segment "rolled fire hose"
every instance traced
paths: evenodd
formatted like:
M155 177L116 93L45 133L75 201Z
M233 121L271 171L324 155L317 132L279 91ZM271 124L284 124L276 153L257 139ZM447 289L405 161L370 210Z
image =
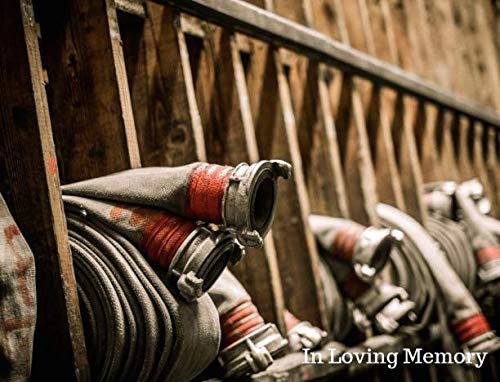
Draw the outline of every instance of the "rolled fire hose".
M403 212L391 206L383 204L377 204L377 213L384 225L401 230L412 244L417 248L422 257L429 266L436 284L443 297L446 313L449 318L454 333L461 346L476 351L485 351L496 349L499 345L498 339L491 331L489 326L477 303L448 262L436 243L419 223Z
M33 341L36 319L36 297L35 264L32 252L11 215L2 195L0 195L0 228L3 234L0 238L0 363L0 380L7 381L26 381L30 378L33 346Z
M485 223L484 215L480 212L472 199L473 192L477 193L478 186L482 188L480 184L476 179L470 181L464 182L457 187L455 194L456 201L461 211L461 216L467 227L479 269L478 272L479 279L485 284L500 278L500 242L493 232L488 229L488 223Z
M154 270L130 240L99 222L81 221L81 217L68 210L68 225L87 348L93 379L99 381L135 380L142 381L168 380L177 381L188 381L201 372L215 359L220 339L220 331L217 312L211 300L205 295L190 304L172 294L166 286L167 275L160 269Z
M250 166L243 164L235 168L200 163L176 168L149 168L133 170L64 186L63 199L68 218L68 225L87 343L93 375L96 380L160 380L189 381L207 367L216 357L220 339L220 329L217 311L210 298L203 295L215 282L230 260L237 261L242 255L240 246L235 240L235 234L245 244L258 245L273 220L277 188L277 176L288 176L289 165L280 161L263 161Z
M273 363L273 358L281 353L286 349L287 343L273 323L266 323L244 288L234 276L226 269L208 292L216 307L219 315L221 332L221 342L218 360L224 371L224 377L239 377L249 374L254 374L264 370Z
M242 163L235 167L217 165L198 162L178 167L155 167L134 169L67 185L62 187L63 194L95 199L103 199L120 203L137 204L162 209L181 217L189 219L224 225L226 229L234 230L241 244L245 246L260 246L264 235L268 232L274 216L277 193L277 177L288 178L291 173L291 165L281 160L264 160L250 165Z
M409 300L407 292L403 289L381 280L376 277L388 261L393 244L401 240L400 234L397 230L379 229L372 227L366 227L345 219L315 215L311 215L309 221L318 245L319 252L326 261L344 293L367 318L374 321L376 330L385 333L392 333L409 317L414 306L413 302Z

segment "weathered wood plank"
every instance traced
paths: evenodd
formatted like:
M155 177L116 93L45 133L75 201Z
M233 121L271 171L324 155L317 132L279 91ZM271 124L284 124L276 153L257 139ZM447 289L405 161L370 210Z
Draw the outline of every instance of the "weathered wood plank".
M40 58L36 25L31 0L9 0L0 2L0 33L8 38L8 43L0 57L0 171L2 175L0 189L15 219L35 256L37 296L37 320L34 344L32 380L46 380L50 378L69 381L89 379L89 374L74 275L67 237L67 230L62 206L57 165L45 89L45 79Z
M123 46L139 144L142 161L145 166L171 166L184 164L199 160L206 160L204 136L193 88L190 65L184 34L179 29L179 19L170 8L147 2L147 11L148 17L144 20L130 15L120 14L120 25L122 32Z
M310 210L304 178L294 115L287 81L279 60L279 53L270 49L268 45L252 39L253 53L249 58L246 76L250 104L256 132L259 155L262 159L280 158L291 162L294 169L293 176L280 189L278 197L279 203L273 230L285 300L285 306L300 318L325 327L327 322L318 273L318 257L314 241L307 222Z
M61 178L63 182L71 182L128 168L140 166L140 158L117 19L115 7L111 0L92 0L83 2L73 1L58 1L54 7L46 7L40 3L39 11L42 37L42 52L50 80L47 90L54 131L54 136L61 168Z

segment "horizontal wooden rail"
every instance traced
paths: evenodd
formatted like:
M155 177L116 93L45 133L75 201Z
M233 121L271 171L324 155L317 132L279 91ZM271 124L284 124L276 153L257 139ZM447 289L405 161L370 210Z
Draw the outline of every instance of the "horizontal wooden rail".
M500 115L492 110L478 106L415 75L333 40L318 32L270 12L239 0L224 1L216 0L155 0L160 3L168 4L185 12L215 23L230 29L238 31L279 46L285 47L332 65L347 73L365 78L381 86L386 86L401 92L435 104L495 127L500 130Z

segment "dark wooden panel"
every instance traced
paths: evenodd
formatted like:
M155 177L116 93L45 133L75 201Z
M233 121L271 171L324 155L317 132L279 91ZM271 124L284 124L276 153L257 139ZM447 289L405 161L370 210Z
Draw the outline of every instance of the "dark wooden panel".
M143 19L136 16L121 14L119 18L128 78L142 162L146 166L168 166L184 164L198 160L206 160L205 146L202 128L193 88L189 58L184 34L180 30L180 17L175 15L173 9L147 2L147 18Z
M40 2L38 12L40 19L42 35L42 53L50 81L47 89L57 151L61 169L62 182L71 182L133 167L141 166L120 37L115 10L111 0L97 0L83 1L72 0L70 1L58 1L50 7Z
M7 38L8 44L0 56L0 171L2 178L0 189L15 219L35 256L37 283L37 321L34 346L32 378L36 380L52 379L69 381L86 379L89 375L74 276L67 238L67 231L61 201L58 173L41 63L35 21L31 1L6 0L0 3L0 33Z

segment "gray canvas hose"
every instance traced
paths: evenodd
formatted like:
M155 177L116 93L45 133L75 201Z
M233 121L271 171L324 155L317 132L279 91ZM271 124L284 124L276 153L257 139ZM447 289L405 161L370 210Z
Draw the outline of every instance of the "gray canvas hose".
M206 292L215 284L229 261L236 262L243 256L242 248L235 238L248 245L259 245L273 220L277 190L277 177L289 175L290 165L280 161L262 161L253 165L241 164L235 168L200 163L174 168L146 168L133 170L63 186L63 200L66 212L87 344L94 379L103 381L124 380L154 381L159 380L187 381L198 375L216 358L221 338L221 328L216 307ZM234 286L226 280L220 282L223 288Z
M291 166L286 162L278 160L264 160L250 165L242 163L235 167L196 162L191 164L177 167L154 167L134 169L62 186L63 194L95 199L102 199L120 203L135 204L162 209L178 216L193 220L200 220L205 222L224 225L226 229L234 230L241 244L248 246L261 246L262 238L268 231L274 217L277 193L277 180L280 176L286 179L291 175Z
M482 348L495 348L499 345L497 339L491 331L488 324L475 300L460 279L448 262L445 256L439 249L438 245L418 222L401 211L389 205L379 204L376 212L385 226L402 230L409 241L418 251L428 265L439 291L442 295L446 313L459 343L464 346Z
M11 215L4 199L0 194L0 229L2 233L0 237L0 366L0 381L26 381L30 378L34 335L36 319L36 299L35 264L32 252Z
M165 285L166 274L159 269L153 270L141 254L129 240L100 223L81 222L78 216L68 211L68 225L77 281L88 352L94 380L137 380L141 381L160 380L187 381L196 376L215 358L220 340L220 332L217 313L213 304L207 296L203 296L193 303L189 304L174 296ZM203 343L203 351L194 351ZM185 362L189 363L191 368L185 368ZM189 325L184 319L190 316Z

